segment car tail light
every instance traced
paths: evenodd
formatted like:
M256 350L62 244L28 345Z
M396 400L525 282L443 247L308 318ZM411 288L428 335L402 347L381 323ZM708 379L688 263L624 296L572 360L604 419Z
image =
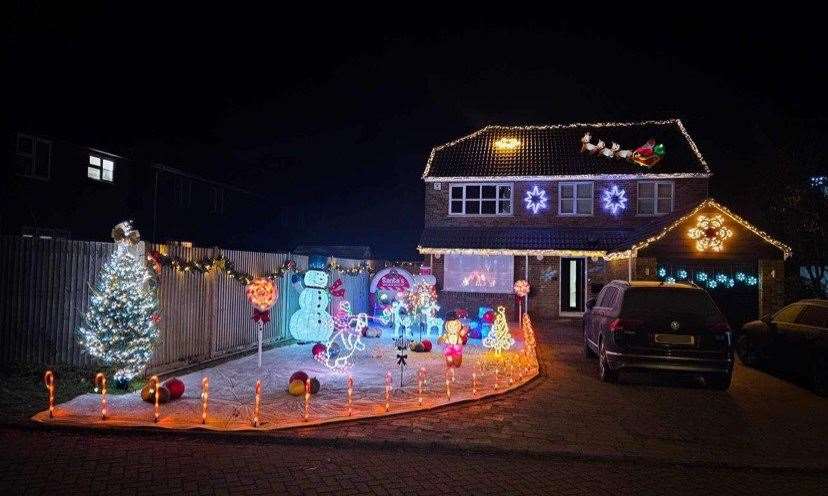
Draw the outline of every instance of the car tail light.
M614 332L628 331L637 329L641 325L642 321L633 319L628 319L616 318L610 322L609 327L609 331Z
M707 330L712 333L723 333L730 332L731 330L727 322L717 322L708 326Z

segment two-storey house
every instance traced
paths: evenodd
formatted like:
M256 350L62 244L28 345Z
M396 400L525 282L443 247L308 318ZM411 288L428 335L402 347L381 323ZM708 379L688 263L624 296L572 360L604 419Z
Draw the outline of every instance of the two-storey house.
M680 120L528 126L490 126L433 149L425 166L425 225L418 250L428 258L438 279L442 308L465 308L474 313L480 305L515 307L514 281L527 280L533 288L524 302L532 313L547 317L582 316L586 301L611 279L660 279L664 281L692 281L708 289L734 324L780 307L783 299L783 261L791 250L707 195L712 171Z

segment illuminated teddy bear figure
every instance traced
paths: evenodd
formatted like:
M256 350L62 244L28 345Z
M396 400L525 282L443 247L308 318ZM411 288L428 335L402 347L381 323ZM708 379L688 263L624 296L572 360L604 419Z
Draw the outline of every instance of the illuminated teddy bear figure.
M457 368L462 364L464 339L465 330L463 324L457 319L446 320L444 327L444 333L438 339L438 343L443 344L445 349L443 351L447 367L452 367Z
M328 289L329 277L326 271L327 261L325 256L312 255L309 260L309 268L304 275L303 282L303 288L300 293L299 302L300 309L291 316L289 327L291 335L299 342L327 341L331 335L334 325L332 317L328 312L328 307L330 300Z

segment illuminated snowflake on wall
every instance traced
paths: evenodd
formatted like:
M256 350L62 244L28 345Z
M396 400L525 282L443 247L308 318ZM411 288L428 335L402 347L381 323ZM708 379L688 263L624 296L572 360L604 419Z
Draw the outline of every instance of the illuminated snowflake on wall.
M541 189L536 185L531 190L527 190L524 200L526 204L526 208L536 214L542 209L548 208L548 200L546 191Z
M628 200L624 189L620 189L617 185L613 185L608 189L604 189L602 195L602 201L604 209L608 211L613 215L617 215L626 208Z
M696 226L688 230L688 237L696 241L696 247L698 251L705 251L710 250L715 252L719 252L723 250L725 240L733 236L733 232L724 225L724 219L722 215L717 214L712 216L701 215L697 218L697 222Z

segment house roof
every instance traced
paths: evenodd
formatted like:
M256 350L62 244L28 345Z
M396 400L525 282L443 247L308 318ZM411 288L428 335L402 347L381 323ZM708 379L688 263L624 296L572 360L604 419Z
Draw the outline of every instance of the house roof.
M463 253L476 254L575 256L599 256L608 259L618 259L629 258L633 251L642 249L659 240L686 220L704 208L713 207L783 252L784 259L791 255L791 248L765 233L714 200L709 198L695 206L657 219L637 229L550 227L545 228L529 227L427 227L423 231L418 249L422 254Z
M432 149L422 177L427 181L480 179L503 180L557 178L563 176L639 176L643 175L684 176L708 176L711 172L699 150L679 119L617 123L581 123L554 125L514 126L488 126L471 134ZM648 168L627 160L582 152L582 139L586 133L590 133L594 145L601 139L609 148L612 143L618 143L622 149L632 150L644 144L651 138L664 145L666 152L659 163ZM515 148L499 149L494 145L501 139L517 140Z

